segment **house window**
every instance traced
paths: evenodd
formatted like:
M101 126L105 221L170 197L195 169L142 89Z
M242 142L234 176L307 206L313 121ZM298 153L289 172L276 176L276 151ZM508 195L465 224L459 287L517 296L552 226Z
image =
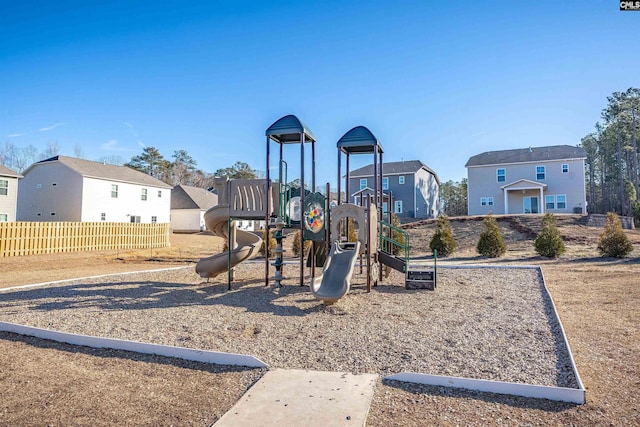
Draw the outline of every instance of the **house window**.
M487 203L489 206L493 206L494 204L494 198L492 197L488 197L487 199Z
M111 187L111 197L113 198L117 198L118 196L118 185L112 184Z
M497 182L505 182L506 180L506 169L502 168L496 170L497 174Z
M361 179L360 180L360 190L361 190L367 187L367 179L365 178Z
M139 216L130 215L130 222L133 223L140 223L141 221L141 217Z
M55 183L54 181L52 184L52 187L56 187L57 185L56 181Z
M399 213L403 213L403 202L402 200L398 200L394 202L394 213L398 214Z
M405 184L405 176L399 176L399 184Z
M486 206L487 204L487 198L485 197L481 197L481 206Z
M8 180L0 180L0 195L8 195Z
M536 166L536 179L539 180L545 180L546 178L546 167L544 166Z
M566 209L566 195L557 195L556 197L556 201L557 209Z
M41 189L42 185L43 184L40 183L36 184L36 189Z
M569 165L567 164L562 164L561 169L562 167L562 173L568 173L569 171Z
M141 191L141 200L146 201L147 199L147 190L146 188L142 188Z
M8 214L1 214L0 212L0 222L8 222Z
M151 223L155 223L153 224L157 223L157 216L151 216Z
M42 212L38 212L36 215L39 217L43 216L42 215Z
M383 202L383 213L388 213L388 202Z
M106 213L101 213L101 221L106 221Z
M162 196L162 191L160 190L158 190L158 198L161 198Z
M389 188L389 178L387 177L383 177L382 182L382 189L384 190L388 190Z
M547 210L551 210L555 209L555 196L553 195L546 195L545 198L545 207Z
M56 214L56 212L51 212L50 214L51 216L55 216Z

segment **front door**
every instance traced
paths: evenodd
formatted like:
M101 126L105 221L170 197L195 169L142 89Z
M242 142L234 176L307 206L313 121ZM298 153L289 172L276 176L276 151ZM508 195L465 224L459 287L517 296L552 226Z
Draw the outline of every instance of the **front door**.
M535 214L539 213L538 206L538 197L524 197L524 213L527 214Z

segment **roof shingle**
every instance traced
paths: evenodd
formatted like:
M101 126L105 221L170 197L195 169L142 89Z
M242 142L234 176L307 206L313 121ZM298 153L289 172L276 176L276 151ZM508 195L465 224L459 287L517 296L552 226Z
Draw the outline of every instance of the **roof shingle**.
M531 147L523 149L517 149L494 151L486 152L470 157L465 166L467 167L502 164L536 162L552 160L556 160L577 159L586 158L586 154L583 148L575 146L565 145L556 145L558 146L535 147Z

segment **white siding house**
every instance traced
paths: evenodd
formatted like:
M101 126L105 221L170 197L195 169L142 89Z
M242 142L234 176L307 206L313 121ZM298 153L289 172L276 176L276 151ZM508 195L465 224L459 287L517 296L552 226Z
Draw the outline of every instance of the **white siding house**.
M17 200L19 183L18 180L23 176L4 166L0 165L0 222L16 221Z
M17 207L17 220L24 221L126 222L154 223L169 223L170 217L171 187L157 179L128 167L112 165L64 156L56 156L33 164L26 170L20 184Z
M471 157L466 164L468 172L468 215L540 213L586 213L586 195L585 166L586 154L582 148L568 145L551 146L487 152Z
M184 185L178 185L173 188L171 196L171 229L175 232L197 232L205 230L204 214L206 210L218 204L218 196L210 191L202 188Z

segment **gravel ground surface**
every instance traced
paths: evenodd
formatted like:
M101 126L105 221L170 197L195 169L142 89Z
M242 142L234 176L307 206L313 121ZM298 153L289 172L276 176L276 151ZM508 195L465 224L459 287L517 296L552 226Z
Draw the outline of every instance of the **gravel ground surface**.
M546 298L538 271L533 269L470 268L462 269L440 268L437 292L404 290L402 275L394 273L371 293L366 293L360 276L356 276L354 290L333 306L325 306L313 298L306 287L292 286L276 289L262 285L262 263L245 263L238 267L236 280L245 284L227 292L225 275L204 283L194 272L192 267L169 271L73 281L53 286L2 292L0 300L0 320L61 331L169 345L254 355L273 368L307 369L388 374L406 371L552 386L577 387L568 356L549 302Z

